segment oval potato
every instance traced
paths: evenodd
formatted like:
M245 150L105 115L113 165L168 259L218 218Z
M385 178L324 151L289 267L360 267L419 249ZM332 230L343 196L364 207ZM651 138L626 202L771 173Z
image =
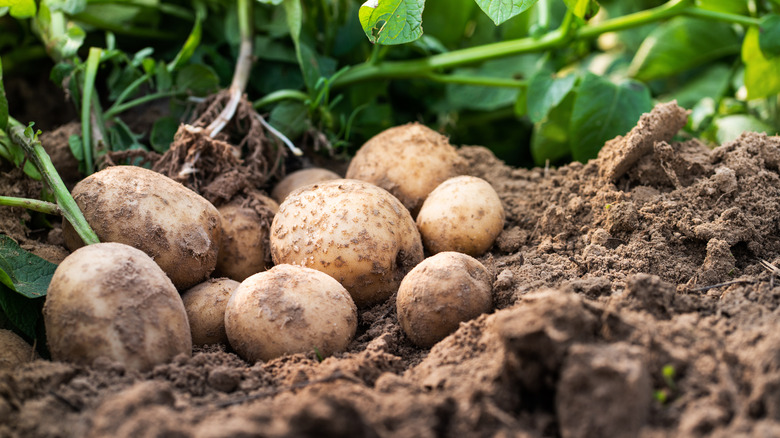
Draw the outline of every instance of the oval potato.
M280 181L274 188L271 193L272 198L281 204L287 196L295 190L304 186L329 180L338 179L342 178L337 174L329 170L322 168L309 168L296 171L289 174Z
M227 345L228 341L224 326L225 312L229 298L238 286L240 282L227 278L208 279L182 293L182 298L189 321L193 345L198 346L213 344Z
M245 206L235 203L226 204L218 208L221 218L222 227L220 244L216 266L215 275L228 277L239 282L254 274L268 269L272 264L269 239L270 228L273 217L278 210L278 204L272 199L256 193L253 198L254 202L263 204L259 210L251 206Z

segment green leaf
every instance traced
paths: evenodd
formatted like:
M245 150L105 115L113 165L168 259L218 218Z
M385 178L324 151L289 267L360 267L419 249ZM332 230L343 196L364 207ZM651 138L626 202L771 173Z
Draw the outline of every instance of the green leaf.
M289 138L296 138L304 132L307 126L306 121L308 114L308 110L307 106L300 102L294 101L284 101L275 107L272 111L270 115L269 123L279 130Z
M761 20L759 38L759 46L763 54L768 58L780 55L780 15L774 14L765 15Z
M488 111L511 106L517 101L519 88L455 84L448 84L446 88L446 99L449 106L455 109L469 109L483 111ZM487 61L477 68L463 68L453 71L454 76L497 78L511 79L517 77L527 77L532 74L540 55L534 54L528 54Z
M167 65L167 70L170 74L186 63L192 56L196 49L200 44L202 32L202 22L205 15L205 11L203 7L197 7L195 21L193 28L184 44L173 60ZM196 3L196 5L200 5L200 3Z
M2 62L0 58L0 130L4 132L7 128L9 114L7 97L4 89L3 80L3 73Z
M575 160L583 162L595 157L606 141L618 135L624 135L634 127L642 114L651 110L653 106L649 90L644 84L634 81L626 81L619 85L613 83L606 79L588 72L581 83L573 106L569 132L572 155Z
M534 5L539 0L475 0L479 6L491 19L496 25L498 25L525 11Z
M530 118L534 123L538 123L546 116L550 109L558 105L569 93L575 87L576 77L574 74L558 78L548 70L541 70L531 78L528 88L528 113Z
M0 282L12 290L29 298L37 298L45 296L49 284L57 265L47 261L24 250L12 239L5 235L0 235Z
M747 30L742 47L742 59L745 65L744 83L747 89L747 99L756 99L771 96L780 93L780 57L771 58L767 58L760 49L759 34L759 29L756 27L751 27Z
M597 14L599 10L599 4L594 0L564 0L568 9L576 16L585 20L588 20Z
M777 134L778 130L750 115L740 114L736 114L716 119L713 123L716 130L716 140L718 144L723 144L731 141L739 137L742 133L747 131L752 132L763 132L771 136Z
M11 16L21 19L22 18L28 18L34 16L36 13L36 5L34 0L0 0L0 8L5 7L9 7Z
M38 331L38 327L42 326L42 310L45 298L30 299L21 295L4 285L0 283L0 307L12 325L30 339L45 338L37 336Z
M191 64L182 68L178 73L176 77L176 86L179 90L188 91L197 96L205 96L219 88L219 79L214 70L207 66L202 64Z
M667 77L704 64L727 55L739 53L740 40L729 24L685 17L676 17L657 27L643 42L639 48L629 68L629 76L645 82L655 79Z
M686 83L659 99L665 101L677 100L678 105L684 108L693 108L702 98L716 98L723 95L728 87L730 78L732 74L730 68L724 64L713 64Z
M155 151L159 153L164 153L169 149L180 124L179 119L169 116L167 117L163 117L154 122L150 135L150 144Z
M408 43L417 39L422 35L422 16L425 0L368 0L359 8L359 18L364 31L369 40L373 43L388 45Z
M84 152L82 139L80 135L73 134L69 136L68 141L69 148L75 159L80 162L84 160Z
M550 109L545 118L541 121L535 124L531 140L531 152L534 162L538 166L544 166L548 160L553 163L562 159L570 155L571 151L569 139L569 128L576 91L571 91L558 105Z

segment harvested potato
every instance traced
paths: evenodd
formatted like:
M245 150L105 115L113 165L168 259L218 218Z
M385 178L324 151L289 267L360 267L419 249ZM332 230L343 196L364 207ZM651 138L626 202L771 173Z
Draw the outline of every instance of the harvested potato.
M335 278L347 289L358 306L362 307L386 300L396 291L403 276L424 258L420 236L408 211L393 195L372 184L361 181L340 179L308 186L293 192L282 204L272 224L270 243L273 259L276 264L288 263L314 268Z
M222 228L220 244L217 260L215 275L228 277L239 282L254 274L265 270L272 265L269 243L269 235L271 222L278 209L278 204L270 198L256 193L252 198L252 202L245 205L241 203L232 203L221 206L218 210L221 217Z
M293 191L304 186L335 179L342 178L337 174L329 170L321 168L309 168L296 171L289 174L278 183L271 192L272 198L281 204L287 196Z
M229 300L225 315L225 326L230 345L247 361L269 360L287 354L317 351L320 355L325 356L344 350L353 338L357 327L357 309L347 290L333 278L319 271L305 267L283 264L252 276L241 283Z
M467 161L458 155L455 149L444 136L419 123L412 123L387 129L370 139L358 151L350 163L345 177L369 182L387 190L395 196L415 215L430 192L445 180L464 173Z
M215 207L204 198L164 175L137 166L113 166L91 175L77 184L71 193L101 242L115 242L124 243L144 251L157 263L170 278L178 289L183 290L201 282L206 279L216 266L220 232L220 217ZM65 221L63 227L63 235L67 247L72 251L84 244L70 224Z
M424 203L418 215L416 222L426 248L433 254L446 251L455 251L465 253L476 257L487 251L504 228L505 213L501 201L493 188L487 181L471 176L459 176L445 181L432 192Z
M220 344L227 345L228 341L224 326L225 312L229 298L238 286L240 282L227 278L218 278L207 280L182 293L182 298L189 321L193 345L198 346L213 344Z
M396 303L399 322L403 330L416 345L426 347L433 345L457 329L460 323L470 320L492 309L492 277L485 267L473 257L457 252L442 252L426 259L417 266L405 277L400 286Z
M122 243L98 243L78 249L66 258L56 269L49 286L43 312L48 344L53 360L89 365L99 357L107 357L121 363L128 369L146 371L155 365L168 362L175 356L181 354L191 355L192 343L188 321L181 297L171 281L157 264L144 252Z
M11 370L23 364L31 361L37 357L33 347L20 337L10 330L0 329L0 371L5 370Z

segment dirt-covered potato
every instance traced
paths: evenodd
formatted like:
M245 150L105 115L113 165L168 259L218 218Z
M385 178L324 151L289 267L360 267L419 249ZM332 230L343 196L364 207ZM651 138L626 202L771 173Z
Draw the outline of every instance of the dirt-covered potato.
M505 213L502 203L493 187L487 181L471 176L459 176L445 181L428 196L418 214L416 222L426 248L433 254L446 251L455 251L465 253L476 257L487 251L504 228Z
M387 299L396 291L403 276L424 258L420 236L408 211L396 198L383 189L363 181L339 179L308 186L292 193L281 205L272 225L270 242L273 259L276 264L289 263L313 268L326 273L340 282L349 292L359 307L375 304Z
M222 229L216 268L214 275L228 277L239 282L254 274L265 270L272 265L269 243L269 235L271 222L278 209L278 204L272 199L256 193L250 206L237 203L229 203L218 208L221 217Z
M116 166L107 168L84 179L76 185L72 192L74 198L101 242L120 242L137 248L149 254L170 278L178 289L183 290L205 280L214 269L216 265L220 233L220 217L215 207L205 199L182 185L161 174L137 166ZM67 247L73 251L84 244L67 221L63 225L63 235Z
M228 341L224 324L225 310L230 297L240 283L228 278L217 278L208 280L193 287L182 293L182 298L189 321L193 345L198 346L213 344L227 345Z
M412 123L387 129L370 139L358 151L350 163L345 177L369 182L387 190L395 196L415 215L430 192L445 180L464 173L466 166L466 162L444 136L419 123Z
M38 357L30 344L10 330L0 329L0 371L5 370L11 370L23 364L31 361Z
M192 343L188 321L181 297L172 283L159 266L144 252L122 243L98 243L78 249L66 258L56 269L49 286L43 312L48 345L53 359L87 365L99 357L106 357L119 362L131 370L148 370L157 364L166 363L179 354L191 355Z
M241 283L229 300L225 315L225 326L230 345L247 361L269 360L287 354L310 352L314 351L323 356L344 350L351 341L357 329L357 309L347 290L333 278L319 271L305 267L283 264L252 276Z
M322 168L309 168L296 171L289 174L280 181L274 188L271 193L272 198L281 204L287 196L293 191L299 188L307 185L341 178L338 174L329 170Z
M398 292L396 304L399 323L406 334L416 345L430 347L457 329L460 323L470 320L492 309L492 277L485 267L473 257L457 252L442 252L426 259L418 265L403 279Z

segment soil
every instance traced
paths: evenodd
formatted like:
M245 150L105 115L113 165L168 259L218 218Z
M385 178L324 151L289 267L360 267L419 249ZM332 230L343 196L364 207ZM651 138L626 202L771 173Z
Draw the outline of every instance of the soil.
M247 363L225 346L208 346L142 374L100 358L89 367L39 360L0 373L0 437L259 437L328 436L385 437L551 437L780 436L780 269L780 164L780 138L750 133L712 150L697 140L678 142L673 137L688 115L671 103L644 116L633 131L606 144L598 159L551 169L517 169L503 165L486 147L464 146L458 152L469 162L469 173L491 182L508 211L505 228L490 252L479 258L492 273L495 310L466 323L431 349L416 348L400 330L393 300L359 312L359 332L347 351L319 361L315 353L286 356L267 362ZM13 229L17 221L2 222L3 230L26 243L35 240L34 232ZM22 177L12 172L1 175L5 185ZM51 231L50 243L56 247L56 231Z

